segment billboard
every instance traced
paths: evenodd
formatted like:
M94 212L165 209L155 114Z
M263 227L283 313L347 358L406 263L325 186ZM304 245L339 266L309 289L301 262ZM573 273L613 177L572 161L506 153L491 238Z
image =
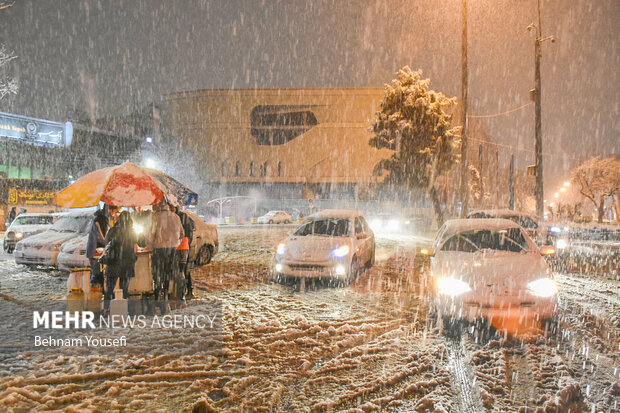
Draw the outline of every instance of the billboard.
M0 112L0 139L15 141L37 146L54 147L69 147L71 143L73 135L73 126L71 122L63 123Z

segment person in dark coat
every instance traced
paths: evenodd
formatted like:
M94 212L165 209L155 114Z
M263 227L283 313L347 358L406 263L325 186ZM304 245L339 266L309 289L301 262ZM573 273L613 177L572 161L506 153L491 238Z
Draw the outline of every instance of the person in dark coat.
M185 233L185 237L188 238L188 248L187 257L179 260L180 264L180 271L184 276L186 285L187 297L188 299L194 298L193 293L193 288L190 270L189 261L189 251L191 251L191 245L193 240L193 236L195 225L193 221L188 214L176 207L175 210L181 221L182 226Z
M97 210L91 223L86 250L86 256L89 260L91 271L91 286L103 289L104 279L101 269L101 265L95 257L98 248L104 248L106 244L104 240L110 226L110 218L112 218L117 209L116 207L104 205L103 209Z
M16 216L16 208L14 205L9 213L8 218L8 223L10 224L12 223Z
M137 237L133 228L133 223L130 215L128 211L123 211L120 215L116 225L110 228L105 238L106 246L102 258L104 264L106 264L105 277L104 309L109 309L109 300L114 299L114 290L118 279L119 281L119 286L123 293L123 298L128 298L128 290L129 282L135 275L134 266L137 259L136 251L137 241Z

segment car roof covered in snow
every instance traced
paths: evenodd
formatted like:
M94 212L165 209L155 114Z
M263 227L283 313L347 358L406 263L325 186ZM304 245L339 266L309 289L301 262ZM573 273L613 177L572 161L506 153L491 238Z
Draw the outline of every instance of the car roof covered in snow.
M314 214L309 218L333 218L352 219L358 216L361 216L360 212L356 210L338 209L325 209Z
M455 219L446 221L440 231L440 232L442 238L458 233L477 230L498 230L510 228L521 228L518 224L511 220L500 218L495 219Z
M515 217L513 216L527 217L536 220L536 216L531 214L519 211L516 211L508 209L484 209L478 210L471 211L468 215L470 218L472 215L482 213L488 216L500 218L505 217Z
M18 215L14 218L29 217L50 216L53 216L53 214L51 213L22 213Z
M54 215L58 217L56 218L72 217L77 218L75 217L80 217L87 216L94 217L94 212L96 211L68 211L70 212L65 212L57 213Z

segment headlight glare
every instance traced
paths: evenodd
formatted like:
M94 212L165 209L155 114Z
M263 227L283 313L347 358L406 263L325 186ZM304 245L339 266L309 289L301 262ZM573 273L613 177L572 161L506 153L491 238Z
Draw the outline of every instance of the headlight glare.
M287 247L285 243L279 243L277 247L277 255L283 255L286 251Z
M16 232L15 235L15 239L19 239L18 240L23 238L23 233L20 232Z
M461 280L454 278L451 277L438 280L437 285L439 291L443 294L453 297L460 295L466 292L471 291L471 289L468 283Z
M342 245L333 250L333 255L340 258L345 256L349 254L350 250L349 246L347 245Z
M558 289L555 280L548 278L542 278L529 282L527 285L528 291L533 295L540 297L550 297L558 293Z
M567 241L564 239L558 239L556 243L556 248L559 249L563 249L567 247Z

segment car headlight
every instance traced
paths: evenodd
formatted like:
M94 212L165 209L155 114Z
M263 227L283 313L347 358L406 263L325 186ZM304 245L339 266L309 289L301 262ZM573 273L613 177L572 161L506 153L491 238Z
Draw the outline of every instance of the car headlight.
M392 219L393 220L389 220L386 227L387 231L394 232L394 231L398 231L400 226L398 220Z
M20 232L16 232L15 235L15 239L17 239L18 240L23 238L24 234Z
M286 252L287 248L286 244L284 243L280 243L279 245L278 243L277 249L276 251L277 255L282 255Z
M443 294L453 297L460 295L466 292L471 291L471 289L468 283L461 280L454 278L451 277L438 280L437 285L439 291Z
M558 293L558 289L555 280L548 278L542 278L529 282L527 285L528 292L535 296L542 297L550 297Z
M561 229L560 228L556 226L553 226L549 228L549 232L556 234L561 232Z
M133 227L135 233L139 235L140 234L142 234L144 230L143 226L138 224L134 224Z
M564 239L558 239L556 243L556 248L559 249L563 249L567 247L567 241Z
M279 263L278 262L275 266L276 273L277 272L281 272L283 268L283 265Z
M338 258L344 257L349 254L350 250L350 247L347 245L342 245L333 250L333 252L332 252L335 257L340 257Z

